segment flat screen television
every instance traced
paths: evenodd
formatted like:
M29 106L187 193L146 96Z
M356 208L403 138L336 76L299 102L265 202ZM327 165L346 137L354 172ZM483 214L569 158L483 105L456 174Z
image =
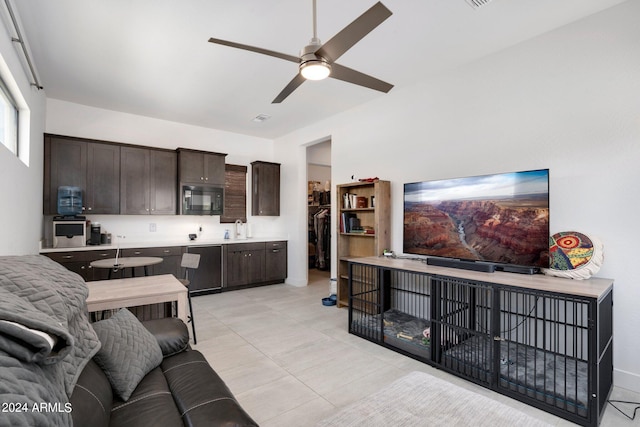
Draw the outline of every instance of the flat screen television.
M549 266L549 170L537 170L411 183L404 184L404 206L403 253L414 254L458 260L481 262L536 268Z

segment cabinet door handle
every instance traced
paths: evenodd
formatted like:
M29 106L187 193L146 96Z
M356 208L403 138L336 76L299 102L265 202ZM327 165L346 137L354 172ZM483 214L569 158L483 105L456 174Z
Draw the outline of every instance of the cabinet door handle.
M66 255L61 258L66 259L71 259L75 257L72 255Z
M92 207L88 207L87 210L90 211L92 210Z
M135 256L136 255L139 255L143 252L139 251L134 251Z
M171 250L164 250L163 252L167 254L171 253Z
M272 252L274 253L278 253L281 251L278 249L273 249Z

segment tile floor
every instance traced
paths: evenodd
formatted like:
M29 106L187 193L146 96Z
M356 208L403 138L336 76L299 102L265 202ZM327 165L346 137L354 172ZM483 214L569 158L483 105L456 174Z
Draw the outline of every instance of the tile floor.
M308 287L296 287L282 284L202 296L193 299L198 340L194 347L203 353L214 368L225 381L247 412L263 427L297 427L312 426L338 409L376 391L413 370L423 371L512 406L553 425L568 426L574 424L456 377L347 333L348 310L323 306L320 299L329 293L329 273L310 270ZM610 406L606 410L601 426L612 427L640 425L640 420L630 421ZM640 401L640 394L615 387L611 399ZM633 406L621 405L628 412L633 412Z

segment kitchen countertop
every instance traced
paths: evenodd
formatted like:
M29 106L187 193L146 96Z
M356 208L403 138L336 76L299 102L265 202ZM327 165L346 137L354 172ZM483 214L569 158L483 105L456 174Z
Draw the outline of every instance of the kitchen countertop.
M177 246L200 246L219 245L241 243L266 242L273 241L287 241L287 237L277 236L269 236L267 237L256 237L244 239L203 239L189 240L188 238L178 239L161 239L153 241L122 241L118 244L90 245L79 247L64 248L40 247L40 253L71 252L76 251L107 250L111 249L115 250L119 247L120 249L137 248L162 247Z

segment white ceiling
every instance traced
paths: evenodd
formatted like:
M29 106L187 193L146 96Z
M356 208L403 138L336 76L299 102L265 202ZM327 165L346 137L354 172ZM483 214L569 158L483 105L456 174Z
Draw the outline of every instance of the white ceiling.
M331 79L318 82L306 82L281 104L271 104L272 100L297 73L297 65L280 59L209 43L210 36L295 55L312 37L312 0L180 0L13 0L47 97L103 108L272 139L358 105L386 95L372 90ZM394 92L429 77L485 56L620 3L625 0L495 0L476 10L464 0L382 0L394 14L341 57L338 63L394 84ZM374 0L318 0L318 37L325 42L374 4ZM271 119L259 124L251 120L259 114L272 115Z

